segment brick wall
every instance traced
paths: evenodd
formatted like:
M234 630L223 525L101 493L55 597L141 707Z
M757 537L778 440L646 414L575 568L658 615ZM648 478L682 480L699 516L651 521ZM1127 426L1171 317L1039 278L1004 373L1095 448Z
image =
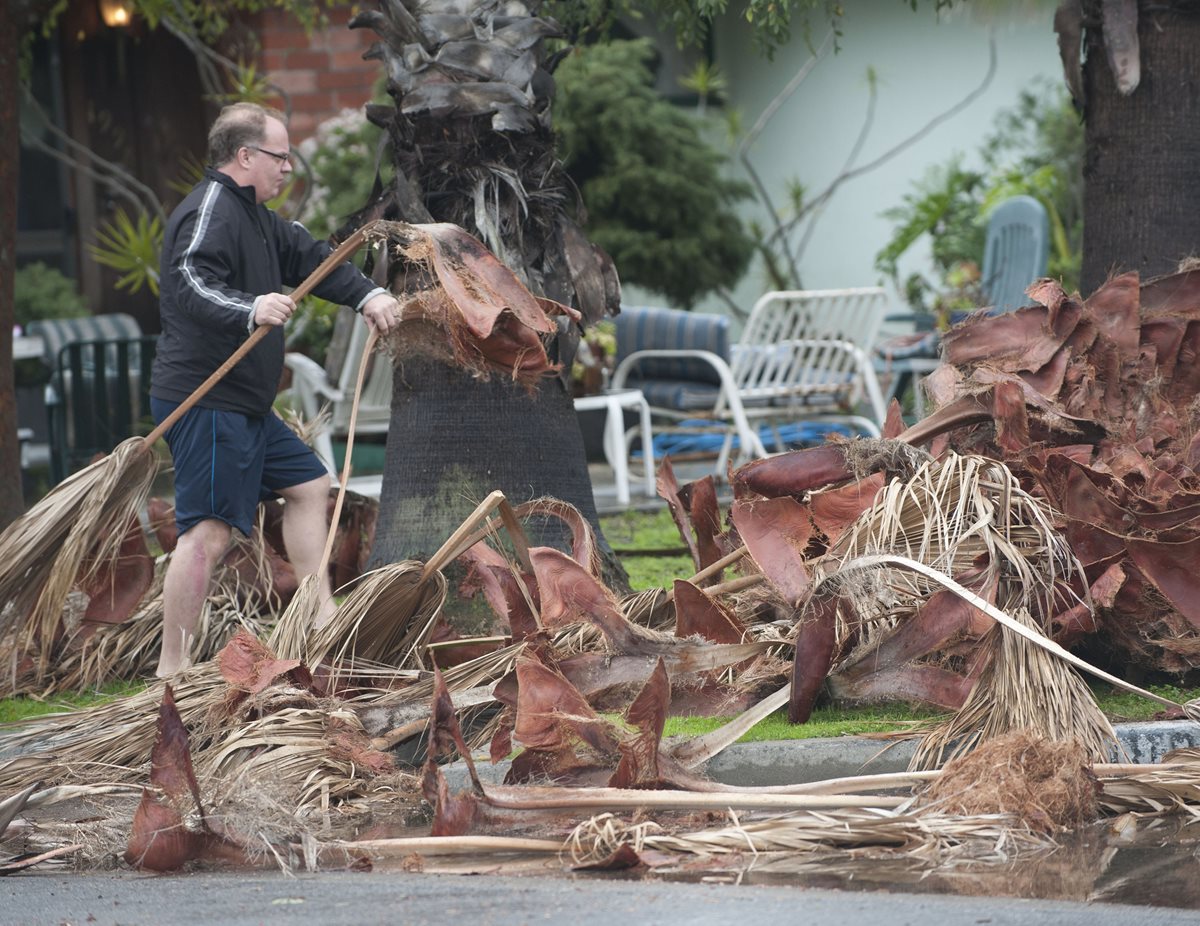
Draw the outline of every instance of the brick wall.
M267 11L257 17L258 36L263 50L260 64L271 80L289 94L292 109L289 127L290 141L295 145L312 135L318 124L347 108L360 109L370 98L373 85L382 74L382 64L377 60L363 61L362 55L377 37L370 29L349 29L346 24L351 14L346 8L329 11L329 27L308 33L289 15L280 11Z

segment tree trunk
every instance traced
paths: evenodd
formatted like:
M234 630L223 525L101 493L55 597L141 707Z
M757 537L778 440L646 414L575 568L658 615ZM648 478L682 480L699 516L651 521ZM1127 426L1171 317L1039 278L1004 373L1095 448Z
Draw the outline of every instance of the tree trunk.
M5 527L24 511L17 434L16 398L13 366L14 276L16 267L17 195L19 160L18 104L19 44L26 25L25 17L17 12L21 5L7 1L0 9L0 88L0 125L6 128L0 135L0 528Z
M427 559L488 493L498 488L515 504L545 496L571 500L595 527L597 516L572 399L557 379L544 380L533 395L508 381L479 382L467 373L430 359L406 359L395 376L383 482L373 558L379 564L402 558ZM556 518L528 525L533 543L569 549L569 536Z
M1111 273L1135 269L1146 278L1174 270L1183 258L1200 255L1200 168L1197 161L1200 137L1200 11L1195 3L1174 4L1172 9L1140 3L1136 33L1140 49L1140 82L1129 96L1120 95L1108 59L1099 0L1084 3L1086 29L1084 74L1086 155L1084 168L1085 188L1081 292L1094 292Z
M499 9L484 0L396 0L357 15L351 26L372 28L382 40L370 53L384 60L395 107L368 106L368 118L388 131L397 177L391 186L361 217L380 216L412 222L449 222L463 227L484 242L536 294L577 307L589 324L619 309L619 288L610 259L586 241L569 213L575 198L555 155L549 115L554 81L542 64L542 39L559 31L552 21L537 18L536 4ZM499 379L486 383L427 358L409 356L397 364L379 518L373 553L375 564L428 556L490 491L499 488L514 502L551 495L577 507L597 530L609 581L624 587L625 575L600 533L582 440L571 397L561 379L545 380L533 396ZM578 331L563 327L550 353L569 373ZM567 548L561 524L532 524L533 542Z

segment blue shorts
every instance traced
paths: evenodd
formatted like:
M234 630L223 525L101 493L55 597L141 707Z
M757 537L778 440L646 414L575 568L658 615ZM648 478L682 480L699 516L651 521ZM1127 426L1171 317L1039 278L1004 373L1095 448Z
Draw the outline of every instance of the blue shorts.
M277 497L276 492L326 475L326 469L308 446L275 414L255 418L236 412L193 407L164 434L174 462L175 508L176 525L181 534L202 520L219 519L249 536L259 501ZM151 411L157 424L163 420L180 404L151 397Z

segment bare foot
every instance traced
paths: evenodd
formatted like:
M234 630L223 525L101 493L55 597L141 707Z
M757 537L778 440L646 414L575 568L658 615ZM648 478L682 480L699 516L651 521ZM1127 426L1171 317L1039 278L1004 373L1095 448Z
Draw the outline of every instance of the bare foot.
M164 645L160 653L160 659L155 672L155 677L161 679L168 679L190 668L192 664L190 657L191 649L194 639L189 633L181 642L181 652L168 652L171 648Z
M325 598L322 602L319 610L313 622L313 629L319 631L328 625L332 620L336 614L337 606L332 598Z

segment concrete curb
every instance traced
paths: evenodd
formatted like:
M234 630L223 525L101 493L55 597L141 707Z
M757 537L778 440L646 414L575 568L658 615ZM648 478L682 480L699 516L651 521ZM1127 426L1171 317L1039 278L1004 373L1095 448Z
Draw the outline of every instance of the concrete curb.
M701 771L716 782L733 785L767 787L860 775L905 771L915 749L915 739L889 741L859 736L834 738L791 740L735 744L714 758ZM1174 749L1200 746L1200 723L1189 721L1155 721L1115 725L1121 749L1112 755L1112 761L1146 764L1158 763L1166 753ZM476 762L477 773L484 784L501 784L509 766L508 761L493 765L484 760ZM465 764L456 761L442 768L452 791L469 787Z

